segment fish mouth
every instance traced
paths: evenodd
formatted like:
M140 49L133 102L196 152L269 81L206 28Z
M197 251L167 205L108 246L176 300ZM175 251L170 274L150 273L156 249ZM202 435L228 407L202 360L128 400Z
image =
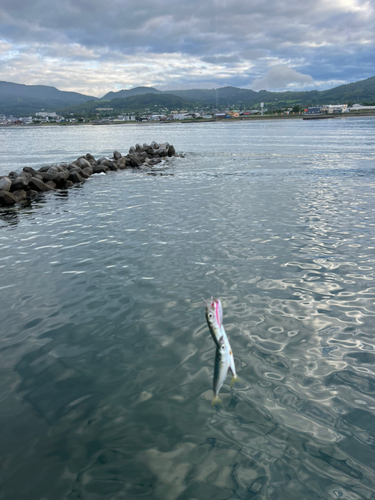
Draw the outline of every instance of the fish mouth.
M212 296L210 300L210 301L203 299L207 309L212 311L214 313L218 327L221 328L220 311L219 313L220 307L220 303L219 299L214 300Z

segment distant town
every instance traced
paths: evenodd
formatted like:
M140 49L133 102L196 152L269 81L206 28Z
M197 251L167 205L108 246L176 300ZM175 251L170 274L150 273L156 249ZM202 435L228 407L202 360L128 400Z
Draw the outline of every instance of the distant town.
M117 114L110 115L114 108L106 107L100 107L96 108L96 116L92 118L82 117L72 113L64 117L59 115L55 112L40 111L31 116L24 116L16 117L12 115L0 115L0 126L19 125L46 124L60 124L89 123L96 124L130 122L157 122L191 120L202 120L239 119L248 118L256 116L283 116L294 115L319 116L349 113L361 113L371 112L375 113L375 106L370 106L359 104L355 104L349 107L347 104L327 105L316 105L304 109L299 106L281 108L276 110L270 111L261 103L260 107L256 109L245 110L227 109L222 110L214 109L210 112L206 110L189 111L185 110L172 110L164 109L161 113L155 114L148 110L142 114Z

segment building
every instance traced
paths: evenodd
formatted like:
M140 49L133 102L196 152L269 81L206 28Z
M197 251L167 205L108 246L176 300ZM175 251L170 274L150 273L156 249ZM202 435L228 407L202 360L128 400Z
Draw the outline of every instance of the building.
M135 121L136 119L134 115L118 115L117 118L117 120L128 121Z
M58 117L56 113L57 112L38 112L34 114L36 115L35 116L43 118L53 118L57 119Z
M305 109L305 113L308 114L320 114L321 112L322 106L312 106L307 109Z
M342 104L339 104L335 105L327 105L322 107L321 112L329 114L343 113L348 112L348 108L347 104L340 105Z
M359 104L354 104L352 107L348 108L348 111L365 111L370 110L368 111L375 110L375 106L366 106Z

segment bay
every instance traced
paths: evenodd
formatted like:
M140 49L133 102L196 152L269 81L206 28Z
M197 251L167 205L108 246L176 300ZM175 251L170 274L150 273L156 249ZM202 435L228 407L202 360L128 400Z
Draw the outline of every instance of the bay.
M300 120L191 124L9 128L0 130L0 173L68 161L87 153L110 156L116 148L123 153L136 142L167 141L186 157L172 159L147 173L129 170L94 176L81 186L48 195L24 208L0 210L0 401L0 499L113 499L147 497L158 499L375 499L375 392L374 286L375 238L375 118L348 118L310 122ZM240 381L231 391L229 376L220 393L223 403L211 409L214 345L205 322L203 298L214 296L223 300L224 324L234 352Z

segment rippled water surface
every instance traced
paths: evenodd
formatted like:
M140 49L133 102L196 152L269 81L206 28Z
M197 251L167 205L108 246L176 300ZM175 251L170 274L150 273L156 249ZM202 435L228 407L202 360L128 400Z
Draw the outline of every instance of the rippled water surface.
M375 499L375 281L375 118L352 118L312 122L298 120L240 123L57 127L0 130L0 173L74 159L81 154L108 155L116 148L123 152L137 142L168 141L186 155L157 167L152 174L128 170L92 177L81 187L49 195L21 209L0 210L1 323L0 338L0 499L54 500L129 499L144 497L158 500L255 499ZM225 326L233 349L240 381L231 390L229 376L221 391L222 405L211 408L214 346L205 322L202 296L222 298Z

